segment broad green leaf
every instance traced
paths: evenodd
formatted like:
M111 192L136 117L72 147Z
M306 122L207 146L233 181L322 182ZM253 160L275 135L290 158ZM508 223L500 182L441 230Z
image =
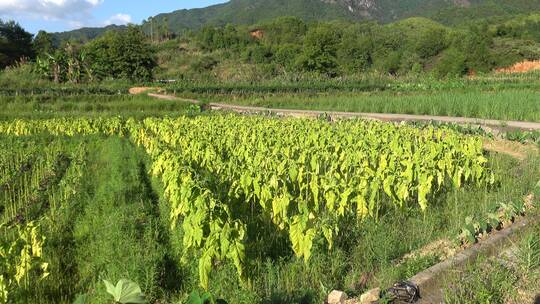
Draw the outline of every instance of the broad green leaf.
M120 279L116 286L115 286L108 281L103 279L107 292L112 295L115 301L116 302L124 304L141 304L146 303L145 297L140 288L138 284L126 279Z

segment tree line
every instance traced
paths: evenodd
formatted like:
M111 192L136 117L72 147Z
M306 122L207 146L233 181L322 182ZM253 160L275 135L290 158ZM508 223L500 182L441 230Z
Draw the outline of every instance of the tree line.
M167 27L157 25L149 32L142 26L130 26L117 30L111 30L88 42L69 40L56 44L51 34L41 31L34 37L14 21L4 22L0 20L0 68L14 65L21 61L32 61L35 72L55 82L91 82L106 79L127 79L135 81L150 81L156 71L158 54L166 53L162 60L171 61L173 56L185 56L199 74L209 73L221 62L243 63L259 67L258 72L276 76L280 73L297 74L316 74L331 77L372 73L396 75L421 74L429 73L439 77L457 76L488 72L497 67L509 65L521 60L540 58L540 18L528 18L496 24L478 22L456 28L448 27L426 18L411 18L388 24L379 24L375 22L307 22L295 17L282 17L252 26L239 25L207 26L195 32L171 33ZM192 46L193 57L179 51L186 44Z
M117 31L110 31L99 37L87 43L83 43L75 41L64 41L59 46L55 45L51 34L41 30L35 37L26 31L15 21L4 22L0 20L0 69L15 65L20 62L32 61L35 72L57 83L68 82L76 83L97 81L109 78L118 79L127 79L135 81L150 81L153 77L153 69L157 66L154 49L147 40L145 35L137 26L128 26L125 30Z
M306 23L295 17L283 17L251 28L261 33L259 38L248 37L249 28L241 26L206 27L192 36L202 49L215 54L219 60L219 50L224 51L229 56L235 56L249 63L270 65L289 71L300 71L320 73L330 76L364 73L371 71L395 75L429 72L442 77L488 72L498 66L508 65L520 60L540 58L540 22L529 22L526 26L528 31L515 39L523 32L514 27L501 25L494 27L485 22L481 22L456 29L447 27L426 18L412 18L389 24L383 25L372 22L357 23L345 22L320 22Z

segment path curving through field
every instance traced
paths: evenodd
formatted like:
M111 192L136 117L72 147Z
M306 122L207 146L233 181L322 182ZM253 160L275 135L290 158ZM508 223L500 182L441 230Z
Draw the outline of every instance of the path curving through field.
M529 131L540 130L540 123L521 121L506 121L490 119L473 118L465 117L458 117L423 115L398 114L380 113L348 112L284 109L247 106L243 106L220 103L207 103L208 107L213 110L226 110L241 113L270 113L283 116L304 117L319 117L324 115L333 118L359 118L391 122L411 122L415 121L422 122L432 122L451 123L473 125L492 128L500 131L517 130L522 130ZM182 98L171 95L159 93L147 93L148 96L159 99L168 100L175 100L197 104L203 104L199 100Z

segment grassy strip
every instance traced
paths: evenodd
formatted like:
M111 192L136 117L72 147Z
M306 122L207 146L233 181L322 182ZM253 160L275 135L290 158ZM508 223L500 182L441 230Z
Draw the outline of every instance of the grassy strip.
M77 263L79 280L78 285L79 290L89 294L93 303L105 303L109 298L100 280L105 279L115 282L123 278L131 279L139 284L151 300L160 296L159 286L163 269L161 267L165 259L165 249L161 243L161 234L155 197L147 186L144 177L146 173L135 150L127 140L112 137L105 140L90 152L90 156L86 189L82 192L87 194L84 203L84 212L75 222L74 232L76 248L75 259Z
M243 105L306 110L387 113L468 117L484 118L506 120L532 121L540 122L540 105L537 101L538 92L534 90L508 90L497 91L464 90L454 90L408 93L392 93L388 92L372 93L299 94L285 94L263 95L258 94L238 95L207 95L201 98L206 101L221 102Z
M198 107L181 102L168 100L159 100L143 95L121 95L109 96L99 95L64 97L60 97L56 98L49 95L44 96L0 97L0 107L6 110L0 114L0 120L21 119L21 118L36 119L69 117L84 116L92 117L115 116L121 116L142 118L152 116L162 116L167 115L171 116L183 114L196 113L200 111Z
M77 138L64 139L65 147L70 163L63 178L58 184L57 191L50 196L51 203L49 212L40 223L47 238L45 243L44 254L49 264L49 278L34 288L32 295L35 302L46 303L71 303L76 292L77 272L77 265L74 258L75 250L76 249L73 236L73 224L81 213L83 209L82 202L82 195L78 188L83 182L87 153L86 149L88 140Z

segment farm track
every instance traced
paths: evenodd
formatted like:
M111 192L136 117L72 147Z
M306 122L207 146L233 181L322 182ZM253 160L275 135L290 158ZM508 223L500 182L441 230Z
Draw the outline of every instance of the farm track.
M432 121L444 123L453 123L467 125L478 125L500 131L515 130L540 130L540 123L520 121L507 121L488 119L461 117L422 115L399 114L377 113L348 112L325 111L284 109L235 105L220 103L207 103L208 107L213 110L227 110L240 113L270 113L278 115L297 117L319 117L325 115L334 118L360 118L390 122L406 122L419 121L428 122ZM148 93L148 96L165 100L175 100L197 104L203 104L197 100L180 98L172 95L153 93Z

